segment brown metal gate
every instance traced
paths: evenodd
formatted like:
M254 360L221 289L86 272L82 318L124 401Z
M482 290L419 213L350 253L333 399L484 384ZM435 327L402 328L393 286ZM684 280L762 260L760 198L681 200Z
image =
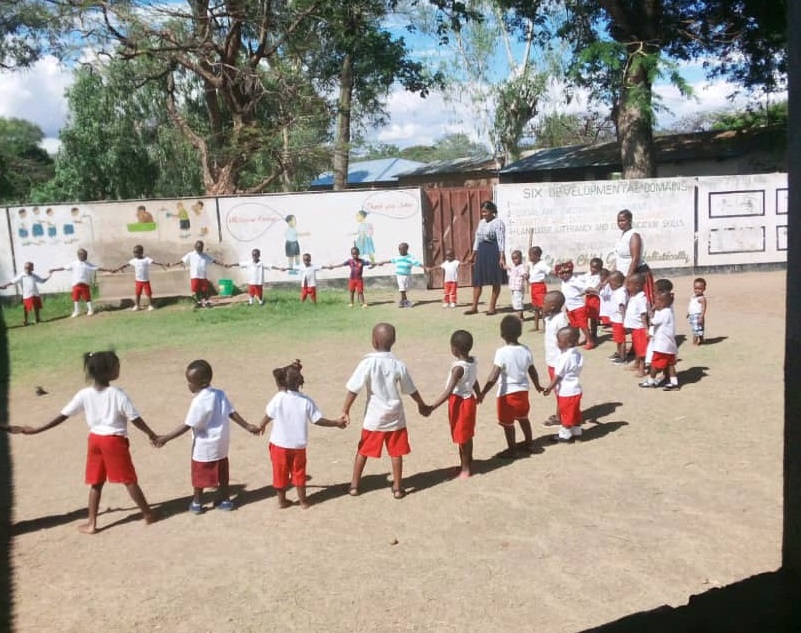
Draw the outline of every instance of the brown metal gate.
M428 288L443 288L443 271L438 265L444 261L446 249L453 249L457 260L464 262L471 256L475 229L480 219L480 206L483 201L492 200L493 188L433 188L423 190L423 208L425 247L425 264L433 269L428 276ZM471 267L462 265L459 270L459 286L471 286Z

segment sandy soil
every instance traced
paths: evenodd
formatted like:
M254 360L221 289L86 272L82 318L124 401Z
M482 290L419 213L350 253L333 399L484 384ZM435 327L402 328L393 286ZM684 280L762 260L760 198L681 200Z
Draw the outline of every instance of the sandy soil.
M387 459L369 461L362 495L353 499L345 493L359 431L358 421L347 430L312 428L309 453L311 509L277 509L264 438L254 438L234 426L230 465L238 511L189 515L189 438L184 436L161 450L151 448L142 434L131 428L133 455L143 490L165 519L145 527L122 486L109 485L103 492L100 533L89 538L74 529L85 515L86 491L83 481L85 425L79 418L41 436L12 438L17 503L14 512L15 615L17 631L172 631L176 632L311 631L576 631L664 604L684 604L690 595L778 567L780 561L784 272L709 275L708 346L680 345L680 392L640 389L631 373L609 364L610 341L585 354L584 409L598 423L586 425L584 443L552 446L540 422L552 412L553 401L531 394L539 454L509 463L491 457L505 445L490 401L480 408L476 441L477 475L465 482L449 478L458 458L447 429L445 408L424 421L409 406L412 453L405 462L406 486L413 492L401 502L391 498ZM411 298L425 301L410 310L397 310L388 292L381 303L354 315L362 344L355 349L352 340L302 341L282 349L257 347L247 356L220 349L205 352L215 367L216 380L247 419L257 422L274 389L268 380L271 368L296 356L305 359L307 390L329 416L338 415L348 375L369 345L369 323L387 319L399 324L397 354L407 362L425 399L440 394L450 362L447 339L432 341L424 326L473 330L482 381L489 371L500 318L440 309L438 292L414 290ZM160 432L180 424L190 399L181 371L198 350L164 350L155 361L143 355L124 358L121 381L145 417ZM40 424L51 418L83 383L78 374L47 383L48 397L34 397L31 385L12 384L12 422ZM690 277L675 278L677 316L683 316L691 285ZM541 333L524 333L543 373ZM678 335L688 336L688 325L680 318Z

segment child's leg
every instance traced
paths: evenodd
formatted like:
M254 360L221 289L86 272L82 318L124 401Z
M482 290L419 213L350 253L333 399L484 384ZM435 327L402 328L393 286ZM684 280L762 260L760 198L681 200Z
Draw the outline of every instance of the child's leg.
M460 478L467 478L471 476L471 468L473 457L473 441L472 438L459 445L460 465Z
M280 489L276 489L277 495L277 500L279 509L284 509L289 508L292 504L287 498L286 494L287 492L286 488L282 488Z
M40 309L37 305L34 308L34 322L36 323L40 323L41 319L40 318Z
M359 291L358 294L358 300L361 305L364 306L366 305L365 296L363 291Z
M401 300L402 302L406 302L407 300L407 293L405 290L401 290L403 291L400 291Z
M299 504L302 509L308 509L311 505L308 500L306 494L306 486L305 485L301 486L297 486L297 491Z
M78 530L83 533L88 534L93 534L97 531L96 527L97 517L103 485L102 483L92 485L90 488L88 500L88 518L86 523L79 525Z
M350 290L349 294L350 298L350 306L352 307L354 303L355 294L355 290Z
M148 503L138 483L126 484L127 491L133 500L142 512L145 523L149 524L155 522L155 516ZM99 501L99 493L98 495L98 503Z
M503 428L507 445L507 451L510 456L514 455L516 451L516 444L515 429L514 424L504 424L502 428Z
M93 305L91 300L87 300L89 301L86 301L87 312L87 316L90 316L94 314L94 312Z
M402 486L402 469L403 459L401 455L396 457L391 457L391 462L393 478L392 490L394 498L401 498L405 495L405 491Z
M202 487L193 487L193 504L201 505L202 501L202 497L203 489Z
M532 449L533 445L533 438L532 429L529 418L523 418L518 420L520 426L524 436L524 441L525 445L528 449Z
M29 324L29 311L26 307L23 310L23 325L26 326Z
M367 457L357 452L354 462L351 484L349 492L352 496L358 494L358 490L363 471L367 461Z

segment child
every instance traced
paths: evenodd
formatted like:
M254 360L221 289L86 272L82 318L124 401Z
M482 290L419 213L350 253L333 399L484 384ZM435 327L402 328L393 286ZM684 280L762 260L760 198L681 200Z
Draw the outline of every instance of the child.
M372 345L375 352L365 355L346 384L347 392L343 406L343 418L348 423L350 409L361 389L366 389L367 400L361 436L355 458L351 484L348 492L352 496L358 496L361 477L368 457L380 458L384 444L391 459L393 480L392 491L394 499L402 499L406 493L402 485L402 457L410 452L405 414L400 394L407 394L417 403L420 415L427 415L429 411L413 382L406 365L390 352L396 340L395 327L387 323L379 323L372 329Z
M556 391L558 413L560 421L560 428L558 434L552 438L554 442L569 443L580 437L582 433L582 422L581 405L582 389L579 380L579 376L583 367L583 358L576 347L579 339L579 331L572 327L561 328L557 334L557 340L560 354L554 369L554 375L550 383L542 393L547 396L554 390Z
M669 391L678 390L679 386L675 366L678 349L675 338L675 318L672 306L673 302L673 294L660 283L665 281L659 280L655 281L654 312L650 320L650 328L649 333L651 341L652 355L650 365L650 376L640 384L641 387L654 388L660 386L660 382L656 380L657 372L662 371L667 382L662 390Z
M528 417L530 408L528 378L530 377L537 391L542 392L530 349L518 341L522 333L522 321L516 316L508 315L501 320L500 333L506 344L497 350L493 362L493 367L481 394L482 400L498 381L497 400L498 423L503 427L508 448L497 455L502 458L513 458L517 456L514 421L518 421L524 436L524 445L529 451L533 450L532 428Z
M277 492L278 504L281 510L293 505L286 499L286 492L290 482L296 487L300 507L306 510L310 505L306 496L306 447L308 443L308 422L319 426L345 428L348 422L342 417L336 420L325 419L311 398L299 391L304 383L299 360L287 366L278 368L272 372L279 390L267 405L265 415L260 426L261 434L270 422L274 422L269 441L269 450L273 471L273 485Z
M370 262L360 257L360 250L356 247L352 247L350 252L352 256L342 264L325 266L322 268L331 269L341 266L348 266L350 271L349 275L348 288L350 296L349 307L354 307L354 297L357 296L362 309L367 307L364 295L364 286L363 271L365 266L372 267Z
M610 301L612 305L612 312L610 316L610 322L612 326L612 337L613 341L616 345L616 353L609 358L615 364L625 364L627 358L626 341L626 334L624 326L624 317L628 301L628 293L625 287L625 277L623 273L619 271L613 271L609 277L609 284L612 294Z
M252 258L251 261L245 261L228 265L225 268L239 267L247 270L248 278L248 294L249 296L248 305L253 305L255 299L261 307L264 305L263 295L264 277L264 271L274 269L279 271L279 268L263 262L260 259L260 249L253 249L251 254Z
M87 316L92 316L94 312L91 299L91 290L90 285L93 279L95 271L110 272L114 272L109 269L105 269L90 263L87 260L88 254L86 250L82 248L77 250L77 260L66 266L50 269L50 273L69 270L72 271L72 300L74 305L74 309L70 316L74 318L80 315L80 301L83 300L86 304L87 312Z
M34 324L40 323L40 311L42 307L42 303L38 287L38 283L44 283L51 277L49 275L43 278L33 273L35 265L31 262L25 262L24 267L24 272L17 275L4 285L0 285L0 289L5 289L14 284L19 284L21 288L23 303L23 326L29 326L29 313L34 312Z
M631 342L635 358L634 369L639 377L645 376L645 358L647 350L647 332L649 325L648 317L649 305L647 298L643 289L645 281L643 275L638 272L629 277L626 286L629 298L625 313L623 325L627 332L631 333Z
M558 346L557 335L560 330L569 326L569 321L563 309L565 301L562 291L554 290L547 292L543 300L544 326L544 350L549 380L553 381L555 368L561 351ZM559 420L558 401L557 403L556 414L551 416L544 422L544 426L552 426L560 424Z
M512 264L507 267L508 275L508 282L511 294L511 301L513 310L517 311L521 322L524 318L523 309L523 291L527 284L528 278L528 265L523 263L522 258L522 252L519 250L512 250L511 257Z
M460 464L459 478L463 479L471 477L471 470L476 418L476 406L482 399L480 386L477 379L477 362L470 354L473 344L473 336L465 330L456 330L450 338L451 352L457 360L452 364L444 392L430 406L430 413L446 401L448 402L448 417L453 442L459 446Z
M603 267L600 272L600 280L599 299L600 303L599 312L599 320L601 325L605 328L611 327L611 317L614 312L615 308L612 302L612 289L609 281L610 271Z
M210 308L211 304L209 300L210 292L210 288L207 273L209 264L225 265L204 252L204 243L201 239L194 243L194 250L184 255L182 259L172 264L167 264L170 266L181 264L185 267L188 265L190 269L190 286L191 292L195 299L197 307L205 307Z
M587 314L589 336L589 340L594 348L597 344L597 331L600 318L600 298L599 293L601 286L601 272L603 268L603 261L598 257L590 259L590 270L582 276L587 288L585 294L585 307ZM587 347L588 350L593 347Z
M705 296L706 284L705 278L699 278L694 279L693 286L693 295L690 299L688 307L687 315L693 335L693 345L700 345L704 343L705 329L705 317L707 306L707 301Z
M191 430L193 434L191 472L193 497L188 510L193 514L203 513L202 495L204 488L218 488L214 504L219 510L230 511L235 507L229 496L229 469L230 419L255 436L260 433L260 428L248 423L238 414L222 390L211 387L213 373L210 364L204 360L195 360L188 365L185 374L190 392L194 394L184 423L170 433L158 437L155 443L159 447Z
M529 260L529 274L530 292L532 308L534 315L534 327L531 331L538 331L540 318L542 317L544 297L547 291L547 286L545 282L546 276L551 273L551 267L541 259L542 255L542 249L538 246L532 246L529 250L528 254Z
M457 304L458 282L458 274L460 263L455 257L454 249L447 249L445 253L445 260L440 265L443 271L443 288L444 294L442 308L456 308Z
M149 277L151 264L156 264L163 268L167 265L156 262L151 258L144 256L144 249L142 245L136 245L133 250L134 257L127 263L120 266L113 272L121 272L130 266L134 268L135 280L135 303L131 311L137 311L141 309L140 305L141 295L144 293L148 298L148 311L154 310L151 285Z
M112 350L84 354L84 367L87 378L93 380L93 385L80 390L53 420L38 428L25 426L20 429L23 434L36 434L50 429L64 422L68 417L83 411L90 430L85 475L86 482L90 487L87 522L79 526L78 530L86 534L97 533L97 518L102 490L106 481L124 484L132 499L141 510L145 523L149 524L157 520L140 487L130 453L127 427L128 421L148 436L154 445L158 436L143 420L126 393L122 389L109 385L120 376L120 360Z
M294 269L290 270L290 274L300 274L301 290L300 300L305 303L306 297L310 298L312 303L316 306L317 300L317 284L316 273L323 268L312 264L310 253L304 253L302 257L302 265ZM280 268L287 272L288 268Z
M408 253L409 243L401 242L398 247L399 256L386 261L381 262L375 265L383 265L389 263L395 264L397 282L400 295L399 308L411 308L413 304L407 297L407 292L411 285L411 276L412 268L416 266L422 268L423 264L419 262L416 258Z
M584 279L573 274L574 267L572 261L568 261L556 265L556 274L562 280L561 291L565 297L565 305L570 326L580 329L583 339L578 345L584 345L586 349L592 349L594 345L589 334L585 297L588 286Z

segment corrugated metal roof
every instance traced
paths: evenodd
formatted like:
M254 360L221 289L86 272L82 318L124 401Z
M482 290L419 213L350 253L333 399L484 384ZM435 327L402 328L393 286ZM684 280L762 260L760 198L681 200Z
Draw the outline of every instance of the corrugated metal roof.
M398 158L391 158L366 161L350 162L348 172L348 184L365 184L383 182L392 182L397 181L397 175L412 170L422 167L425 163ZM333 186L333 172L328 171L322 174L310 183L312 187Z
M448 160L433 161L411 171L404 172L398 175L404 177L437 175L441 174L462 173L476 171L495 171L497 167L494 156L490 155L486 155L478 157L465 157Z

